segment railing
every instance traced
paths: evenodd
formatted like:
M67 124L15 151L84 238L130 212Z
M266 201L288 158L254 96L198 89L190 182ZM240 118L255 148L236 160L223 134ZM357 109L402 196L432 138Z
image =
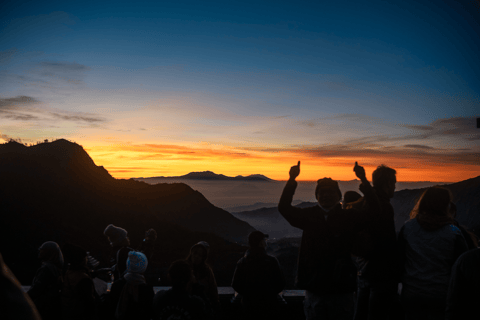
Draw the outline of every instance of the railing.
M302 297L302 299L305 295L305 291L303 290L284 290L279 294L281 295L285 298L294 297L298 298ZM219 296L229 296L233 297L236 293L232 287L218 287L218 290ZM164 286L157 286L153 287L155 293L162 290L167 290L171 288L172 287ZM27 292L30 288L30 286L22 286L22 291ZM109 291L111 286L111 283L107 283L107 291Z

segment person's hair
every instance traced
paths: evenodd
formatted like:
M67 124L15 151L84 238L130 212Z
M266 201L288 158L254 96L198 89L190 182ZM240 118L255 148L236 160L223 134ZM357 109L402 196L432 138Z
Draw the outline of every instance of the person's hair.
M341 201L342 197L342 194L340 189L338 185L338 182L330 178L324 178L317 180L317 184L315 190L315 198L318 200L319 193L325 188L330 188L333 190L337 191L338 194L340 198Z
M427 216L434 217L441 217L450 216L450 212L449 209L452 197L450 190L439 186L430 187L423 192L410 214L410 218L412 219L416 218L419 214L423 214Z
M187 262L191 265L195 275L201 277L203 277L207 275L210 269L210 267L208 263L207 262L208 255L208 251L206 247L203 245L198 243L191 247L190 252L186 259ZM204 257L202 261L201 261L199 265L194 265L192 259L193 251L198 249L200 248L204 253Z
M341 206L345 209L349 203L352 203L357 201L363 197L357 192L355 191L346 191L343 197L343 206Z
M174 262L173 262L169 268L168 271L168 276L172 282L172 286L180 286L185 285L190 281L191 277L192 269L190 264L185 260L178 260Z
M372 172L372 178L373 186L378 187L382 187L386 185L390 180L394 178L396 174L396 170L382 164L382 165L378 166L376 170Z

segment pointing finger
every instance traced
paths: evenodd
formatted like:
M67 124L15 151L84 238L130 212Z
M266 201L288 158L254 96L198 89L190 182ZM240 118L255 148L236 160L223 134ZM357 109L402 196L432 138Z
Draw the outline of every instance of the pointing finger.
M300 162L299 160L297 166L300 166Z

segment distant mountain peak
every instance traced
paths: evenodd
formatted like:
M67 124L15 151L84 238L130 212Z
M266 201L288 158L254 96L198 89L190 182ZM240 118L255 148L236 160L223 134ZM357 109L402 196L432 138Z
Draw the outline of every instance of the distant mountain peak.
M189 180L218 180L227 181L225 180L234 181L276 181L260 174L254 174L246 176L238 175L234 177L228 176L221 174L217 174L211 171L203 171L201 172L191 172L185 175L180 176L176 176L166 177L164 176L147 178L141 178L144 179L179 179L184 180L182 179Z

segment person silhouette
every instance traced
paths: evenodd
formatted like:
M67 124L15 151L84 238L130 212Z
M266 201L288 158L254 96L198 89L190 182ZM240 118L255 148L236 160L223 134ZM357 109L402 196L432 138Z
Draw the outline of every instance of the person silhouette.
M435 185L425 190L410 214L411 219L405 223L398 235L398 241L400 261L403 268L401 281L403 285L401 296L405 312L405 319L409 320L424 319L444 319L446 306L447 295L452 267L459 256L467 250L467 245L460 229L454 225L454 220L450 212L450 202L452 197L449 190Z
M300 173L300 160L297 165L291 167L289 174L290 178L287 182L279 202L278 209L281 214L292 226L303 230L301 244L299 252L296 286L301 289L305 289L305 295L304 310L307 320L318 319L353 319L354 305L355 276L356 270L351 258L352 237L380 213L380 203L372 187L366 178L364 168L355 163L354 172L361 181L360 189L364 194L369 210L343 209L340 203L342 195L337 182L329 178L318 179L315 194L318 205L310 208L298 208L291 205L297 184L295 180Z
M275 257L268 255L266 251L268 235L258 231L252 231L248 238L249 247L244 256L238 261L232 281L232 287L241 297L241 302L245 313L249 318L258 319L264 319L269 317L277 319L281 317L281 308L284 300L278 295L283 289L285 285L285 280L278 261Z

